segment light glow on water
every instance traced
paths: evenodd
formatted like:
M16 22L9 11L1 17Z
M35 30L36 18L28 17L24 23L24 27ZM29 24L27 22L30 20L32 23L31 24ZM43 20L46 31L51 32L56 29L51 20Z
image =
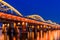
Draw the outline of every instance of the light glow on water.
M17 35L11 34L7 35L7 33L3 33L3 35L1 29L0 31L0 40L60 40L60 30L49 31L45 32L42 31L38 32L29 32L26 34L27 33L23 33L21 34L22 33L15 34Z

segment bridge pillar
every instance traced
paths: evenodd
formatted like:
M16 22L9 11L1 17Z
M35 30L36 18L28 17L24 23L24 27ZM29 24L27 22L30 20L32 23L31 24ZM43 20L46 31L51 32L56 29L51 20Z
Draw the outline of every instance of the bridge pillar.
M16 33L20 33L22 30L22 22L16 22L18 23L14 23L14 28L16 32Z
M43 25L40 24L39 27L40 31L41 30L43 29Z
M33 37L34 38L34 24L28 23L28 40L30 37ZM33 34L32 33L33 33ZM33 36L32 36L33 35Z
M37 25L33 24L28 24L28 30L29 32L33 32L37 31Z
M28 23L28 28L27 26L28 32L33 32L34 30L34 24Z
M18 27L16 22L14 22L14 28L16 34L18 31Z
M14 28L16 33L25 32L27 31L27 23L25 22L15 22L14 24Z
M25 38L26 36L27 39L27 23L25 22L21 22L22 26L21 24L22 28L22 31L20 32L20 36L24 38ZM24 36L25 36L25 37L24 37Z
M47 31L48 30L48 26L46 25L44 25L43 28L44 31Z
M37 25L37 31L40 31L40 27L41 26Z
M26 22L22 22L22 31L25 32L26 32L26 31L27 25L26 27L27 23Z
M14 22L10 22L12 23L9 23L9 27L8 28L7 33L11 33L15 32L14 27Z
M34 25L32 25L31 29L32 27L32 31L34 31Z
M34 25L34 32L37 32L37 25Z
M7 32L6 29L6 24L3 24L2 27L2 31L3 33Z
M3 33L7 32L7 27L8 29L9 25L8 23L3 23L2 26L2 32L5 32Z
M32 26L30 24L28 27L28 31L31 32L32 30Z
M48 26L47 24L47 28L46 26L47 30L51 30L51 26Z

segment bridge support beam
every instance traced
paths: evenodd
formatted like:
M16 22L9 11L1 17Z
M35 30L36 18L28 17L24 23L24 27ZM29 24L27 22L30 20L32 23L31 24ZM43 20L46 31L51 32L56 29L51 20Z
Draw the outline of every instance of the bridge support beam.
M7 33L11 33L15 32L14 26L14 22L10 22L12 23L9 23L9 27L8 28Z
M22 29L22 23L20 22L15 22L14 24L14 28L16 33L20 33L20 32Z
M3 23L2 26L2 32L5 33L7 32L9 25L8 23Z
M42 30L43 29L43 25L39 25L39 29Z
M22 31L24 32L28 31L26 29L27 27L27 23L26 22L22 22Z
M27 27L28 31L29 32L33 32L34 30L34 26L35 28L34 24L28 23L28 29Z
M40 30L40 26L38 24L37 26L37 30L39 33Z
M14 22L14 27L15 33L18 33L18 28L17 23Z
M2 31L3 33L7 32L6 27L5 25L7 24L3 24L2 27Z

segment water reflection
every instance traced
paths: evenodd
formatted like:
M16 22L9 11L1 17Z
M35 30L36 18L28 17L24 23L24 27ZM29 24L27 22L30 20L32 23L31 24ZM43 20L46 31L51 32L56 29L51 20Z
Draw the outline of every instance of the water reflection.
M11 33L11 34L4 33L2 34L0 29L0 40L60 40L60 30L49 31L45 32L42 31L38 32L33 32L21 33L15 34Z

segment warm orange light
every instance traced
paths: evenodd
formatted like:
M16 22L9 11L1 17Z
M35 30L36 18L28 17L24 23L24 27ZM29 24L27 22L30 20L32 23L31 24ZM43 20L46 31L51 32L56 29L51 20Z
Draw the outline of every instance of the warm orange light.
M20 23L19 21L18 25L22 24Z
M4 23L2 26L2 29L4 29Z
M22 24L22 25L26 25L27 24L23 22L32 23L34 24L35 23L40 25L41 24L41 28L42 27L46 28L46 26L42 26L42 25L46 25L54 27L53 28L55 27L51 24L46 23L42 22L40 22L33 20L25 18L24 18L17 16L12 15L1 12L0 13L0 18L3 18L8 20L8 19L12 20L16 21L14 20L19 21L23 21ZM54 28L59 28L60 27L56 27ZM0 1L1 1L2 0L0 0Z
M4 0L0 0L0 2L2 1Z
M46 28L46 25L44 25L44 28Z
M23 25L26 23L22 22L22 26Z
M14 23L14 29L16 27L16 23Z
M9 24L6 25L9 27Z
M39 25L37 27L39 30Z
M31 27L34 28L34 26Z

